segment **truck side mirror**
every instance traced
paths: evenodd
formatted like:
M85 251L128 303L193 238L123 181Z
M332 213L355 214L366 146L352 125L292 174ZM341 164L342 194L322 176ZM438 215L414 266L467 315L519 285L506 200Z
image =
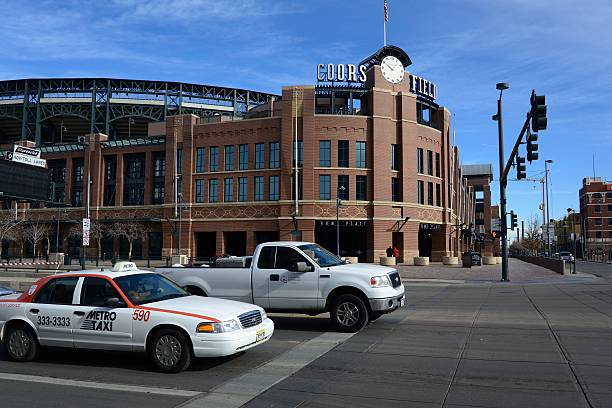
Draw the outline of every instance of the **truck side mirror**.
M292 266L294 266L292 269L297 272L311 272L313 267L306 262L300 261L302 262L297 262Z

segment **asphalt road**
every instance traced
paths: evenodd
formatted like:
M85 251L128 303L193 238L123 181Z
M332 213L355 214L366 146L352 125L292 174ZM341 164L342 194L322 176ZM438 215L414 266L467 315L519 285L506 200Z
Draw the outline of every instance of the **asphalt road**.
M599 263L595 262L576 261L576 268L577 272L589 273L605 279L612 279L612 264Z
M22 364L10 362L0 346L0 407L121 407L125 406L198 408L203 407L347 407L612 407L612 282L597 277L556 276L549 281L538 279L505 283L493 282L438 283L407 282L407 306L370 324L358 334L348 335L331 332L327 318L287 316L273 316L278 330L269 342L232 358L199 360L189 371L172 375L158 373L152 370L144 355L55 349L45 350L38 361ZM518 260L512 268L522 268Z

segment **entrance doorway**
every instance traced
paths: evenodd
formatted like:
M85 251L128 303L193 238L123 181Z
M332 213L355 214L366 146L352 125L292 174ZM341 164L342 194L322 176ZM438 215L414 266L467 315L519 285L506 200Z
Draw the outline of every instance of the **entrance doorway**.
M241 231L239 232L224 232L225 252L226 254L236 256L246 256L246 231Z
M197 242L197 259L201 261L201 258L213 258L216 254L216 232L202 232L194 234Z
M340 220L340 256L343 257L349 256L358 257L360 262L367 262L368 234L368 226L367 221L344 221ZM317 221L315 228L315 242L335 254L337 250L337 245L336 241L337 231L335 221Z
M420 257L427 257L431 258L432 250L432 231L424 229L420 229L418 238L419 254Z

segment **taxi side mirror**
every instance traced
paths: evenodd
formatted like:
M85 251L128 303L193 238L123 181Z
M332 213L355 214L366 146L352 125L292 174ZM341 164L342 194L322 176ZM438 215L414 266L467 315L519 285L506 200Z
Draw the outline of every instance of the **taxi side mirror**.
M107 307L115 308L119 307L123 307L125 306L125 302L124 302L117 297L110 297L105 299L104 304Z

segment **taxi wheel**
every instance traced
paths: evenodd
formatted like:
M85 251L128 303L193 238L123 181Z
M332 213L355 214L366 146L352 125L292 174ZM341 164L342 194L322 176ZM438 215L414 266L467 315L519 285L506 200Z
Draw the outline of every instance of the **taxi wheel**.
M368 310L364 302L357 296L350 294L343 294L334 300L330 313L333 322L337 329L342 332L356 332L365 326L369 319L368 314Z
M35 360L39 350L39 345L33 330L22 324L18 324L16 325L12 325L7 331L5 339L5 348L6 348L10 358L15 361L24 362Z
M177 373L185 370L190 366L193 356L191 345L185 334L178 330L172 329L163 329L156 332L150 343L148 350L151 360L157 369L164 372Z

